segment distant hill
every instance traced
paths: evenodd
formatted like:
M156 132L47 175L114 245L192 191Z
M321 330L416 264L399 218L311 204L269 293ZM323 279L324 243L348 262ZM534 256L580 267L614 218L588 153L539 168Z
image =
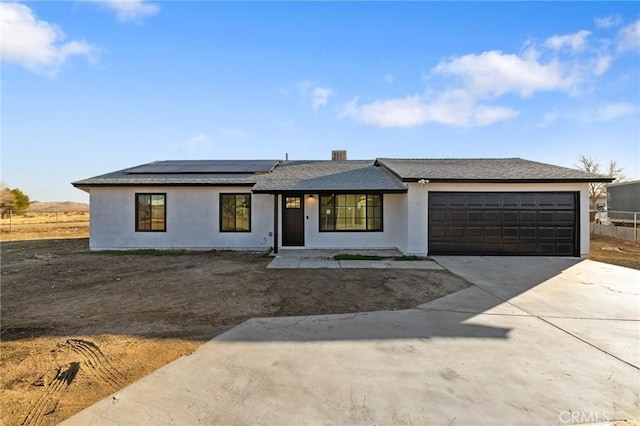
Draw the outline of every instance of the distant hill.
M29 207L29 211L34 213L43 212L89 212L89 204L77 202L68 201L62 202L48 202L32 201Z

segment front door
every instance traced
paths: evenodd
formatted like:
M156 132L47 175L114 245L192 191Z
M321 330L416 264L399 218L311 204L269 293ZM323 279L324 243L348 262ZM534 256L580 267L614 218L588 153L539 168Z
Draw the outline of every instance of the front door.
M304 200L302 195L297 195L291 196L283 195L283 229L282 242L283 246L304 246Z

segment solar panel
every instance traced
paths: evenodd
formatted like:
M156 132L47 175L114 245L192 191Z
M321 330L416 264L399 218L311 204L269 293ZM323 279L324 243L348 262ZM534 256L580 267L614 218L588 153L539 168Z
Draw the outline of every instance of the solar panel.
M126 170L126 173L135 174L188 174L211 173L262 173L271 171L279 161L277 160L171 160L167 161L160 161L139 166Z

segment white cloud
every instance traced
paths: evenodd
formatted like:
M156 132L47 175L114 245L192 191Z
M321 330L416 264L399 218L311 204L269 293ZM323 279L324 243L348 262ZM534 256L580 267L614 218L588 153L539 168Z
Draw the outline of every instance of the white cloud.
M329 100L335 93L334 89L327 87L321 87L311 80L305 80L295 84L298 93L301 98L310 103L312 108L317 111L319 108L328 104Z
M485 126L519 117L520 111L504 105L491 105L489 101L511 94L526 98L543 91L577 92L579 86L591 76L605 72L609 68L611 57L601 56L590 62L563 62L555 57L544 60L534 46L530 46L521 54L509 54L498 51L492 51L449 58L441 62L431 70L431 77L445 77L444 83L439 82L440 90L427 89L424 95L413 95L395 99L378 100L359 106L357 97L344 108L342 115L354 118L367 124L382 127L414 127L430 122L453 126Z
M19 64L32 71L51 77L56 76L64 64L73 56L84 56L92 61L97 49L84 41L72 41L64 42L65 34L55 25L37 18L32 9L23 4L15 3L0 3L0 25L1 29L0 52L3 61Z
M582 30L575 33L559 36L553 36L549 38L545 41L545 45L550 48L558 50L567 47L577 51L582 50L586 47L587 43L587 37L592 33L586 30Z
M472 123L476 125L483 126L489 125L496 122L514 118L518 116L519 112L510 108L497 106L497 107L482 105L477 105L472 111Z
M196 135L189 138L185 141L185 145L188 151L190 152L198 150L200 148L209 144L209 138L205 135L201 133L201 134Z
M355 118L367 124L383 127L412 127L431 122L454 126L484 126L515 118L519 115L519 111L505 106L487 104L487 101L509 94L515 94L521 97L529 97L540 91L574 91L581 80L573 70L556 60L541 62L535 50L529 49L521 55L507 54L497 51L492 51L450 58L438 64L432 71L432 75L444 76L452 82L449 87L431 95L414 95L396 99L379 100L363 105L358 105L358 98L352 100L344 109L342 115ZM604 62L600 68L606 68Z
M500 105L500 100L510 101L513 95L523 98L529 98L540 92L560 92L575 96L592 91L595 79L607 72L617 56L611 51L613 45L610 39L589 40L590 31L582 30L572 34L552 36L540 43L532 41L527 42L520 53L506 53L496 50L451 57L442 60L423 78L427 85L423 92L393 99L377 99L361 104L356 97L343 108L342 116L350 117L370 125L382 127L412 127L431 122L452 126L485 126L519 117L520 112L511 105ZM628 50L637 48L640 43L640 22L619 30L619 49ZM600 119L629 113L628 106L615 108L611 106L600 111ZM546 125L558 119L558 114L545 116L541 125Z
M429 102L428 111L428 121L455 126L465 126L471 124L471 119L474 102L473 98L468 91L460 89L449 89L438 95ZM425 97L425 103L427 102Z
M458 88L444 91L432 101L424 100L427 106L428 116L428 121L453 126L465 127L466 126L485 126L517 117L519 112L510 108L498 106L491 106L483 103L468 90Z
M384 76L384 81L389 84L393 84L395 80L395 78L393 74L392 74L389 73Z
M406 128L418 126L430 122L456 126L486 126L504 120L515 118L519 112L507 107L497 107L480 104L476 104L469 98L461 92L447 92L431 103L417 95L403 98L378 101L358 107L358 98L353 99L343 108L342 116L355 118L367 124L379 127L401 127Z
M406 98L378 101L362 106L358 106L358 98L353 99L346 105L342 115L356 118L365 123L381 127L411 127L423 124L428 120L428 114L426 106L418 96L410 96Z
M619 15L604 16L606 17L595 18L594 22L598 28L608 29L620 25L622 22L622 17Z
M536 53L530 50L522 56L511 54L505 54L499 51L490 51L479 54L471 54L455 58L442 62L434 68L433 73L445 74L457 77L462 83L466 89L479 96L497 97L507 93L516 93L524 97L531 96L535 91L565 90L569 91L575 87L577 83L574 76L559 62L554 60L544 63L539 62Z
M334 90L329 87L321 87L311 80L306 80L296 83L296 88L301 98L311 103L311 107L315 111L329 103L329 98L335 94Z
M322 106L327 105L329 99L334 93L333 89L326 87L315 87L313 90L312 103L312 107L315 111Z
M640 20L635 22L624 27L620 30L618 34L617 47L618 52L636 51L640 50Z
M117 19L124 22L127 21L137 21L155 14L159 11L159 7L156 3L151 3L141 0L90 0L101 4L115 12Z
M592 70L594 75L598 76L603 74L611 67L612 57L608 55L598 56L593 62Z
M611 121L624 116L633 114L637 113L640 109L638 106L631 103L625 102L620 102L618 103L611 103L605 104L599 107L597 111L597 119L601 121Z

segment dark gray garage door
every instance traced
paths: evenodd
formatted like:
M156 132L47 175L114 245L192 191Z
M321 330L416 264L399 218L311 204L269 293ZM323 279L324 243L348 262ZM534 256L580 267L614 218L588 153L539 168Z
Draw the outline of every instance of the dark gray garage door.
M578 192L532 192L520 193L498 192L429 192L429 254L465 254L476 255L485 254L518 255L553 255L576 256L578 252Z

